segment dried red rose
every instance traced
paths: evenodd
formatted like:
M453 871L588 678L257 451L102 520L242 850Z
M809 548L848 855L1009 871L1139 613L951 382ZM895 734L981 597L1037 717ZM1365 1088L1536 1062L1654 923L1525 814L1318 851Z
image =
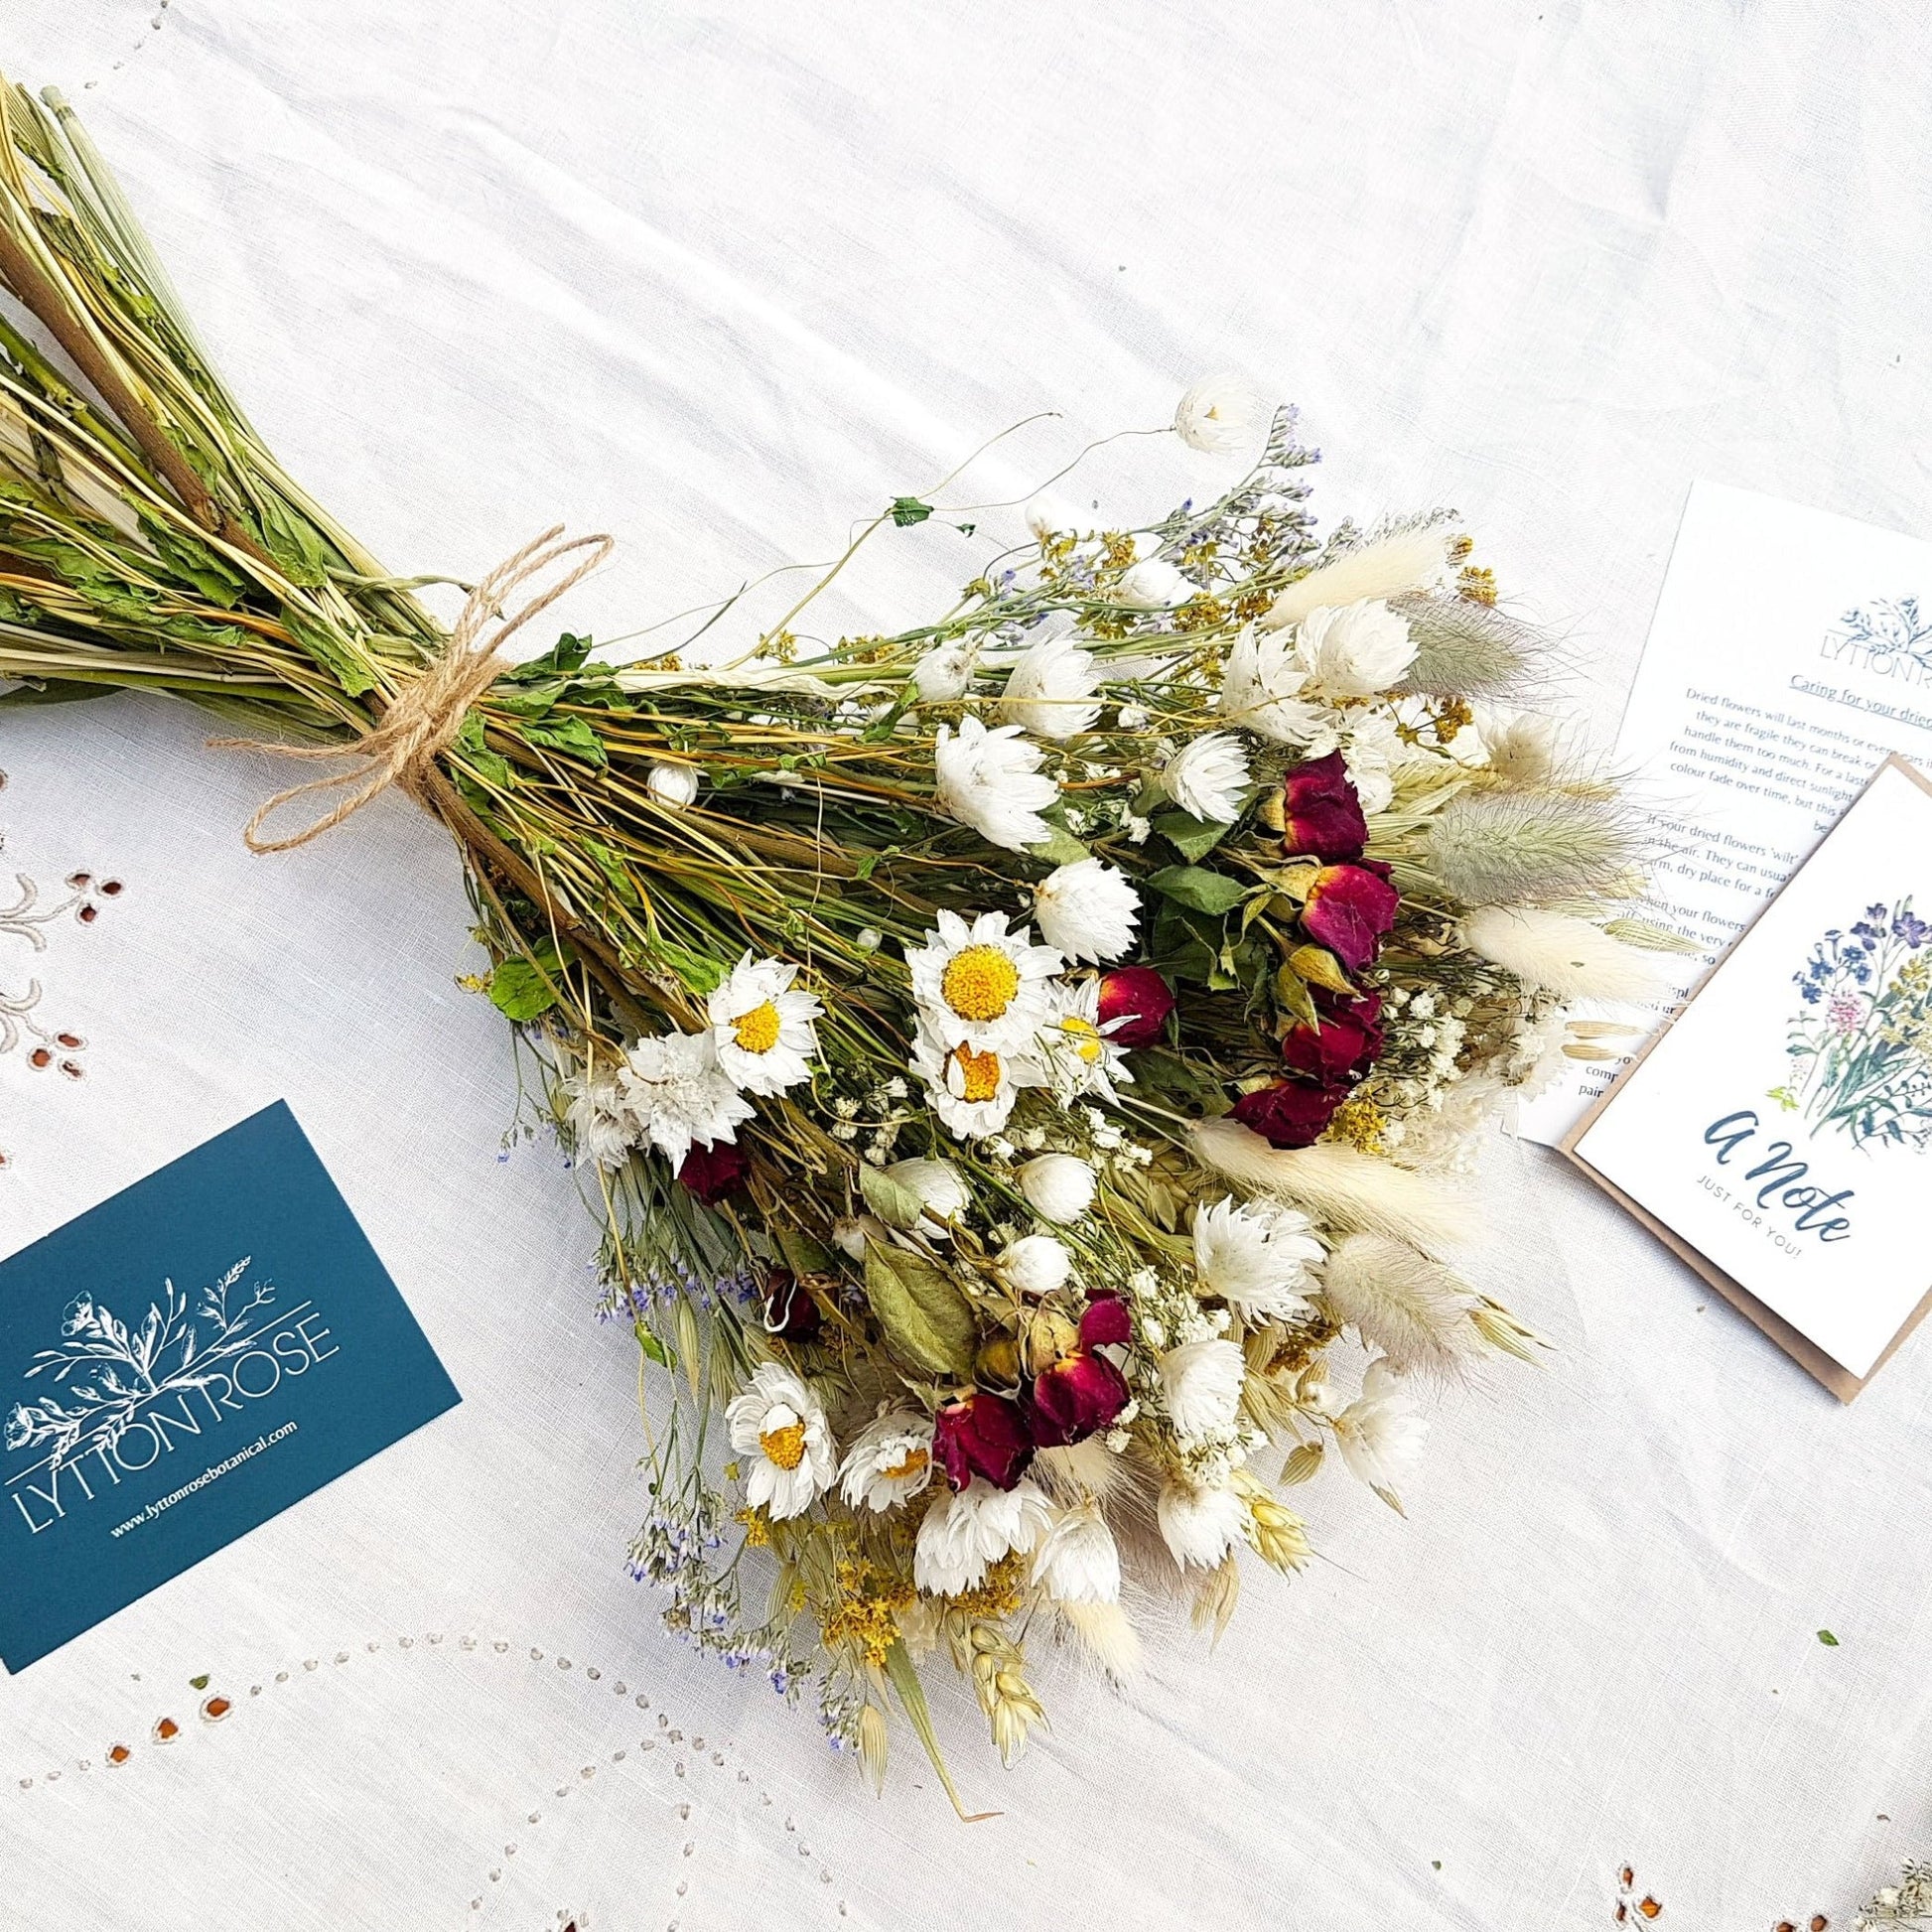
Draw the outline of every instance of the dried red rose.
M807 1342L817 1335L822 1324L822 1312L815 1300L789 1268L775 1267L767 1271L760 1286L763 1325L767 1333L792 1342Z
M1317 989L1314 998L1317 1014L1316 1026L1298 1025L1283 1040L1283 1061L1290 1070L1313 1079L1324 1087L1351 1086L1366 1074L1384 1046L1380 994L1372 992L1355 999L1344 999Z
M1366 820L1355 789L1348 776L1343 755L1338 751L1299 766L1285 777L1283 797L1284 820L1283 849L1288 855L1315 857L1326 863L1358 859L1367 838Z
M1102 976L1099 983L1098 1016L1102 1032L1115 1042L1126 1047L1144 1047L1158 1042L1163 1037L1167 1021L1175 1004L1175 997L1161 974L1151 967L1131 966L1114 969Z
M981 1390L965 1398L941 1405L935 1416L935 1451L953 1489L963 1489L975 1474L1003 1490L1013 1489L1033 1457L1035 1447L1019 1403Z
M701 1202L708 1205L717 1203L742 1183L749 1171L749 1160L743 1149L731 1142L719 1142L707 1147L693 1144L676 1173L678 1181Z
M1392 928L1401 897L1387 878L1388 868L1376 861L1326 866L1314 878L1302 913L1302 925L1310 937L1329 950L1349 973L1359 972L1374 959L1382 939Z
M1088 1303L1081 1315L1078 1328L1079 1345L1085 1350L1109 1344L1127 1344L1131 1339L1131 1317L1126 1302L1116 1294L1098 1294Z
M1114 1424L1131 1399L1129 1387L1121 1371L1105 1357L1082 1348L1044 1370L1035 1380L1033 1387L1033 1434L1040 1447L1062 1447L1075 1444Z
M1346 1095L1340 1090L1284 1081L1239 1097L1231 1110L1233 1117L1280 1149L1296 1149L1312 1145L1325 1131Z

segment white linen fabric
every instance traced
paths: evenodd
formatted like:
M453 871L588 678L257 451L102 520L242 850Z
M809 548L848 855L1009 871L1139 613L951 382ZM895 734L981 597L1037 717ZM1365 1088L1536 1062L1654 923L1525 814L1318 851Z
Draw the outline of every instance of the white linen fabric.
M89 926L58 920L40 957L0 930L0 992L35 978L84 1076L0 1053L0 1251L10 1251L276 1096L292 1101L464 1393L462 1408L0 1689L0 1928L354 1928L1038 1925L1590 1928L1649 1892L1682 1927L1751 1927L1849 1908L1931 1834L1932 1637L1922 1554L1932 1509L1932 1345L1920 1338L1844 1411L1553 1156L1499 1142L1486 1180L1496 1290L1558 1343L1550 1362L1449 1395L1402 1522L1335 1470L1303 1493L1322 1558L1293 1585L1258 1574L1219 1653L1176 1633L1128 1693L1049 1670L1054 1728L1002 1777L963 1698L939 1714L967 1797L1004 1815L962 1828L905 1738L883 1802L768 1693L680 1650L621 1562L642 1508L631 1341L591 1319L593 1229L553 1148L497 1148L513 1104L509 1045L488 1005L459 990L468 916L453 849L398 796L298 853L251 860L238 826L283 773L162 702L121 699L0 717L5 865L57 898L76 871L122 884ZM1608 739L1689 480L1703 473L1903 527L1924 527L1932 63L1919 6L1587 0L905 8L574 0L13 0L0 19L0 63L70 93L120 172L216 358L291 470L397 569L474 577L554 519L618 534L621 559L560 615L608 639L843 545L851 517L936 482L1005 424L1050 409L951 486L948 502L1017 499L1097 435L1164 422L1187 379L1223 365L1304 406L1324 518L1454 501L1505 586L1570 633L1575 697ZM1020 524L992 507L971 539L932 524L883 536L846 577L824 620L873 629L932 609ZM1132 521L1229 475L1229 462L1137 438L1108 446L1059 488Z

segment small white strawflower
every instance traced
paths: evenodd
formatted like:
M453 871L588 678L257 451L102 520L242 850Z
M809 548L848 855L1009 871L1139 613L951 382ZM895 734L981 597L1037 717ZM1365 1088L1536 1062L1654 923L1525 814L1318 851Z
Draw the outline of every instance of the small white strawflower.
M1049 1012L1048 984L1065 963L1058 951L1033 943L1031 928L995 911L979 915L970 922L948 909L941 909L922 946L905 950L913 997L922 1021L943 1047L965 1043L977 1051L1025 1052Z
M677 1168L695 1143L707 1146L735 1140L735 1126L753 1117L755 1110L721 1066L713 1034L706 1034L651 1036L636 1041L618 1077L626 1104L638 1118L649 1141Z
M1379 599L1364 599L1338 608L1323 606L1311 610L1298 626L1295 656L1314 688L1332 699L1378 695L1396 683L1414 660L1417 648L1406 620Z
M1134 609L1149 610L1175 608L1200 594L1200 588L1181 573L1173 564L1158 557L1147 557L1129 566L1119 580L1118 593L1121 601Z
M1246 1534L1248 1516L1244 1500L1230 1488L1198 1487L1181 1479L1170 1479L1161 1491L1156 1512L1160 1531L1172 1554L1183 1569L1192 1566L1212 1570Z
M1272 741L1291 746L1306 746L1319 733L1329 716L1324 708L1300 696L1309 676L1281 635L1259 632L1250 624L1233 640L1224 667L1218 709L1228 722Z
M912 670L912 680L919 699L929 703L954 701L963 696L971 681L978 647L970 641L956 640L934 647L922 656Z
M754 1371L751 1387L728 1404L726 1415L732 1448L742 1453L756 1451L746 1476L747 1497L754 1507L763 1506L775 1521L797 1516L833 1483L838 1453L822 1408L800 1377L776 1362L765 1362Z
M894 1163L884 1170L886 1175L918 1197L930 1216L937 1216L941 1222L963 1216L971 1198L961 1172L949 1162L932 1159L907 1159ZM921 1223L920 1232L929 1239L949 1239L949 1232L928 1219Z
M720 1065L741 1091L755 1095L773 1096L809 1076L811 1062L818 1050L814 1022L823 1010L816 996L793 988L798 966L773 959L756 960L748 950L729 976L709 997L707 1009Z
M1081 513L1049 490L1042 490L1029 500L1022 513L1029 531L1042 544L1056 536L1078 534L1081 528Z
M1093 655L1068 634L1034 642L1016 662L1006 684L1002 702L1002 715L1038 737L1059 741L1093 729L1102 707L1093 698L1100 682Z
M1025 1198L1040 1218L1055 1225L1069 1225L1087 1212L1096 1194L1096 1179L1093 1168L1076 1156L1058 1153L1041 1155L1020 1167L1015 1177Z
M1320 1262L1324 1251L1308 1217L1292 1207L1266 1203L1240 1205L1228 1197L1196 1209L1192 1231L1196 1267L1201 1283L1246 1321L1277 1319L1306 1312L1310 1305L1300 1290L1311 1285L1311 1266Z
M1038 814L1054 803L1059 792L1053 779L1040 773L1041 748L1026 740L1019 724L989 730L977 717L963 717L956 734L943 724L937 732L935 747L935 802L945 814L977 831L991 843L1016 852L1047 840L1052 830Z
M672 762L659 762L650 766L645 775L646 788L653 799L661 805L674 809L682 809L695 803L701 786L698 770L690 765Z
M1110 1037L1099 1017L1100 987L1098 979L1056 982L1049 988L1049 1016L1036 1035L1035 1047L1040 1064L1039 1077L1033 1083L1050 1085L1063 1105L1091 1093L1115 1102L1118 1084L1133 1084L1127 1051ZM1118 1021L1109 1024L1113 1029L1124 1023Z
M1218 455L1242 453L1252 446L1260 425L1262 409L1254 389L1242 376L1218 371L1198 379L1183 393L1176 407L1173 428L1183 443L1196 451Z
M1052 1294L1065 1285L1071 1271L1071 1254L1061 1242L1049 1235L1032 1234L1015 1241L1000 1254L996 1265L1009 1284L1021 1294L1041 1298Z
M1192 739L1168 761L1161 779L1170 796L1183 811L1203 821L1234 823L1250 780L1247 759L1236 738L1228 732L1208 732Z
M1035 1550L1031 1580L1056 1601L1112 1603L1119 1599L1121 1569L1118 1547L1096 1504L1089 1501L1061 1511Z
M600 1062L593 1071L580 1069L562 1084L569 1103L565 1116L576 1154L609 1171L620 1167L642 1138L642 1125L623 1098L615 1065Z
M841 1466L840 1490L849 1506L882 1512L898 1506L925 1489L932 1478L934 1426L931 1419L911 1409L887 1407L853 1442Z
M1395 719L1382 712L1368 712L1355 718L1340 742L1347 773L1365 813L1372 815L1386 810L1394 798L1394 770L1414 758L1411 748L1402 741Z
M1415 1411L1405 1389L1385 1358L1378 1357L1367 1366L1360 1396L1333 1419L1339 1449L1350 1471L1399 1512L1395 1481L1417 1460L1429 1426Z
M1130 951L1135 939L1141 904L1139 895L1124 873L1091 856L1057 867L1035 890L1035 916L1047 943L1069 958L1100 964Z
M980 1586L991 1563L1015 1550L1029 1554L1051 1525L1051 1509L1043 1493L1026 1478L1005 1492L976 1477L962 1491L943 1493L929 1509L920 1525L914 1551L914 1584L919 1590L936 1595L956 1595Z
M1188 1342L1161 1354L1160 1368L1168 1409L1177 1437L1185 1442L1226 1435L1233 1430L1239 1409L1245 1365L1242 1348L1230 1339L1216 1336Z
M1030 1067L991 1047L976 1048L964 1041L948 1046L921 1018L909 1065L925 1083L925 1100L957 1140L982 1139L1000 1132L1011 1116L1021 1084L1035 1084Z

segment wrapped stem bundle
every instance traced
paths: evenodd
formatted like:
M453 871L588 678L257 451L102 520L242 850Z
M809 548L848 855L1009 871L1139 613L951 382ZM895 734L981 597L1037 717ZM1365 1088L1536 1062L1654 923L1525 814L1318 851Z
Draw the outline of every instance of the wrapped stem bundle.
M1310 1546L1262 1467L1299 1484L1332 1452L1389 1503L1420 1436L1412 1384L1535 1339L1448 1265L1461 1216L1450 1172L1487 1114L1562 1042L1560 995L1632 984L1632 948L1601 929L1638 886L1633 832L1605 787L1566 769L1535 720L1473 721L1469 704L1536 688L1538 635L1494 612L1492 586L1446 515L1316 538L1291 414L1251 426L1261 459L1221 496L1140 530L1088 529L1046 510L931 622L892 636L810 638L798 605L725 669L600 662L578 636L514 665L496 647L563 585L488 629L515 587L586 546L543 539L479 588L452 634L284 475L212 370L106 170L61 102L0 92L0 669L13 706L144 688L194 700L232 728L344 763L274 801L249 835L264 850L314 837L393 779L442 820L464 850L491 971L477 981L538 1056L544 1121L577 1160L604 1227L605 1298L646 1357L652 1503L632 1567L669 1592L668 1622L795 1699L812 1682L827 1730L881 1774L893 1706L936 1755L919 1660L951 1657L1009 1762L1040 1716L1023 1644L1055 1632L1121 1673L1137 1650L1130 1606L1177 1592L1214 1625L1232 1613L1241 1548L1292 1572ZM1184 396L1173 428L1198 450L1241 441L1244 398L1213 382ZM932 505L901 496L866 532L924 520ZM1330 1366L1362 1343L1360 1394L1338 1394Z

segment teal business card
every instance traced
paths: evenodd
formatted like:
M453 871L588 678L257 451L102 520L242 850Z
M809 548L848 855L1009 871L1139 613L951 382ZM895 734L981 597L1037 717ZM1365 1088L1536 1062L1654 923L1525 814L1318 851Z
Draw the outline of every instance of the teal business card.
M0 1413L4 1413L4 1500L0 1500L0 1663L18 1672L456 1405L461 1398L286 1103L275 1103L0 1264Z

